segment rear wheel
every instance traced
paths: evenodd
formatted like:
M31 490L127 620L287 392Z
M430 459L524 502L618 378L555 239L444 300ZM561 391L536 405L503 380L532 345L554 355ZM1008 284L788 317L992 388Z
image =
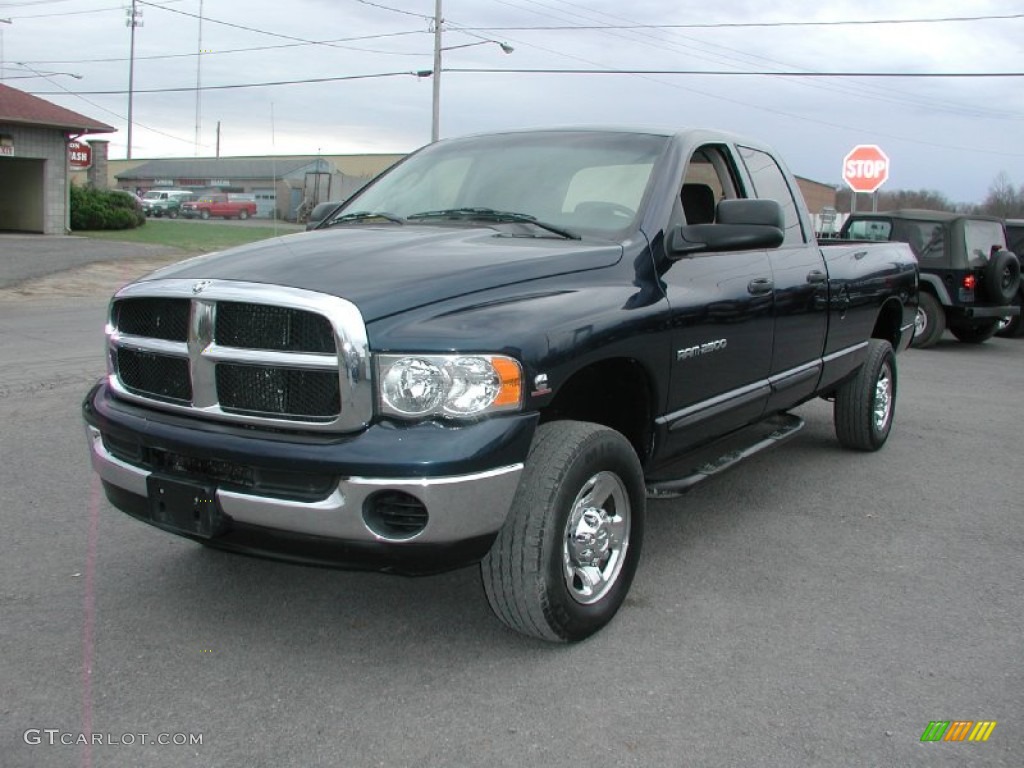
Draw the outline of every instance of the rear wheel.
M178 216L178 211L173 209L172 209L168 211L168 218L172 219L176 219Z
M875 451L882 447L888 438L894 417L897 386L897 377L895 355L890 342L879 339L870 339L867 358L854 378L848 381L837 390L834 405L834 422L837 438L844 447L865 451Z
M950 330L955 337L960 341L965 343L978 344L990 339L998 331L999 320L989 320L963 325L951 326Z
M943 307L935 297L922 291L918 297L918 307L915 319L915 330L911 345L920 348L926 348L932 346L939 341L946 327L945 313Z
M203 220L208 220L210 217L210 213L208 209L203 209L200 213L200 218Z
M998 322L996 335L1010 338L1024 335L1024 324L1019 314L1015 316L1004 318ZM1023 311L1021 296L1019 294L1010 303Z
M627 594L640 558L646 498L641 465L630 443L620 433L599 425L584 422L560 421L539 426L507 519L480 568L487 599L497 617L513 630L533 637L559 642L582 640L606 625L616 614Z

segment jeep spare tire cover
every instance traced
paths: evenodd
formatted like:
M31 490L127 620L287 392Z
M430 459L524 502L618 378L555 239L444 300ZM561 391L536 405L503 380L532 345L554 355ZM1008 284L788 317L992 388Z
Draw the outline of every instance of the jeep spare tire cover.
M1008 250L998 250L992 257L984 275L984 284L990 299L1008 302L1015 296L1020 285L1021 269L1017 256Z

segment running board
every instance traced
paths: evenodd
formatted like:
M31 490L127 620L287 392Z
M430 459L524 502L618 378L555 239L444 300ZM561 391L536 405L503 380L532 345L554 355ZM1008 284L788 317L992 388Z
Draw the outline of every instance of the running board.
M676 479L652 482L647 485L648 498L655 499L674 498L680 496L704 480L722 472L743 460L786 441L796 435L804 426L804 420L792 414L781 413L745 430L740 434L725 439L726 445L718 444L718 450L728 447L725 452L710 460L693 467L688 473Z

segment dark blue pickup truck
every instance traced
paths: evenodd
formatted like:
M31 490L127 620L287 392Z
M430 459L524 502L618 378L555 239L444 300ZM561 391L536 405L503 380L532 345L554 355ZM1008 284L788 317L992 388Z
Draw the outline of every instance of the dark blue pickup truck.
M819 246L794 179L770 149L755 141L713 131L559 129L500 133L438 142L412 154L340 207L315 230L182 262L125 287L112 299L107 327L108 373L87 395L83 406L92 461L111 503L138 519L212 547L306 563L417 574L479 562L486 595L498 618L519 632L555 641L581 640L606 624L618 612L638 566L647 498L676 494L798 431L803 422L789 411L812 397L834 400L837 439L850 448L873 451L884 445L893 422L897 384L896 352L906 348L913 332L918 275L914 255L902 242Z

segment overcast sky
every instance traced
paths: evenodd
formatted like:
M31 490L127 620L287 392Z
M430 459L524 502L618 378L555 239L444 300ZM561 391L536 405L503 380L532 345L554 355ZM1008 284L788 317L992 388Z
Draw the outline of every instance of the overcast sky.
M157 0L137 3L143 25L135 29L132 157L214 156L217 123L221 123L221 156L410 151L430 140L432 85L411 73L432 68L434 0ZM773 144L795 173L822 182L841 184L842 157L857 143L879 144L891 159L891 176L884 189L935 189L956 202L980 202L1001 170L1017 185L1024 184L1024 78L832 78L741 75L509 73L445 71L441 79L441 137L514 127L608 124L713 127L755 137ZM444 0L443 67L467 69L705 70L736 72L1024 73L1024 7L1019 0L792 1L775 5L745 0ZM130 34L123 0L0 0L0 22L4 82L116 127L111 139L111 158L126 157ZM964 17L1002 16L988 20L925 23L795 26L776 23ZM320 79L324 82L224 89L215 87ZM486 39L513 46L510 55Z

